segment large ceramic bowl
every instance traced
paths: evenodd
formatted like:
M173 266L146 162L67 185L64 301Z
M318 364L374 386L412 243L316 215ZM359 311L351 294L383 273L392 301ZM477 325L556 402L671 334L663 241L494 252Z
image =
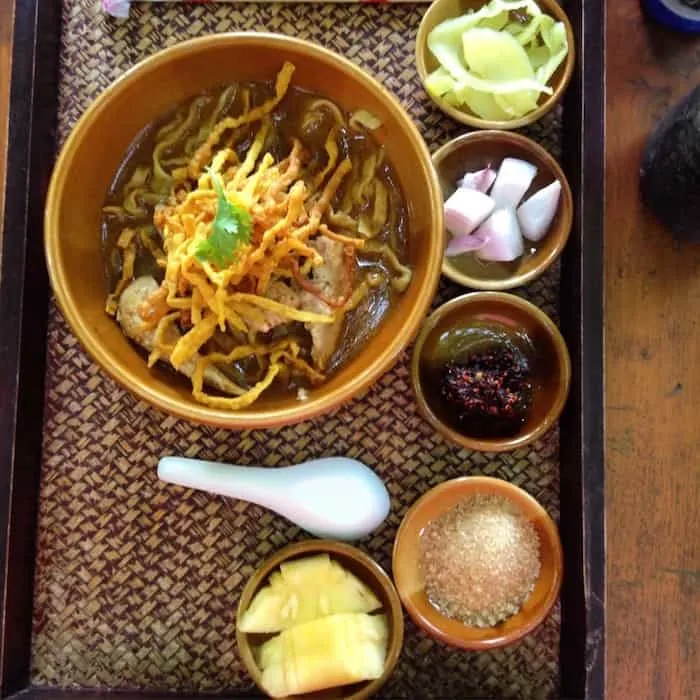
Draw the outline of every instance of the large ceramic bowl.
M389 369L416 333L432 299L438 281L444 243L441 191L426 146L413 123L395 98L376 81L347 59L308 42L279 35L256 33L213 35L189 41L146 59L110 86L84 113L61 152L50 184L45 217L45 248L51 282L60 308L85 349L106 372L136 395L164 411L200 423L238 429L275 426L300 421L332 410L362 391ZM295 397L261 399L248 409L235 412L212 409L194 401L187 381L179 382L163 370L149 370L144 360L104 310L106 289L100 245L100 213L106 191L130 143L144 127L183 100L205 90L243 80L271 80L285 60L296 64L293 85L327 96L347 110L367 109L382 121L375 134L395 168L409 207L409 263L413 269L413 280L377 333L349 363L301 402Z

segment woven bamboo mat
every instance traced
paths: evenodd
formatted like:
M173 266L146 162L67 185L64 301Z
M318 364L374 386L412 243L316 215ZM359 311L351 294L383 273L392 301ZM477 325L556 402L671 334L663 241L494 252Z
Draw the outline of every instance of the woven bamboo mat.
M402 515L421 493L446 479L465 474L488 474L514 481L540 500L556 519L559 514L558 436L555 430L531 448L504 455L476 454L447 444L418 416L409 387L406 352L397 367L360 398L328 417L279 430L232 432L200 427L166 416L121 390L90 361L53 304L50 313L46 406L33 628L32 682L39 685L198 691L229 691L252 688L235 646L234 615L240 589L261 560L288 542L305 538L297 529L257 507L163 485L156 480L156 461L166 453L273 466L334 454L353 456L372 466L387 483L392 496L392 514L379 531L360 545L389 570L392 540ZM413 63L414 38L425 5L294 5L270 4L208 5L135 4L128 22L106 19L95 0L64 1L60 71L60 137L63 141L86 105L118 75L144 57L187 38L230 30L269 30L308 38L346 55L378 77L411 111L431 149L457 134L461 129L434 109L420 87ZM381 698L552 697L558 692L559 611L558 607L539 631L510 649L478 654L453 651L428 639L408 620L405 647L398 667ZM521 293L555 316L559 274L556 269ZM526 132L560 155L560 114L551 115ZM443 300L464 291L443 283L438 298Z

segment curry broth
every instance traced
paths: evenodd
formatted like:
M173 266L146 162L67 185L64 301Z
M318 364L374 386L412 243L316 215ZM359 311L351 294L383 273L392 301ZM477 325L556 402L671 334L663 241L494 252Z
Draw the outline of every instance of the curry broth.
M224 117L241 114L246 98L250 107L260 105L275 94L272 81L229 86L198 95L182 103L158 120L144 128L135 139L118 169L106 195L101 226L101 238L107 288L113 291L121 275L121 258L115 243L124 227L148 231L147 235L159 238L153 219L156 206L168 198L169 190L152 178L148 194L138 200L140 210L137 214L114 216L109 210L123 205L125 188L139 167L154 168L154 149L170 137L168 125L180 122L193 112L196 116L194 129L159 153L163 163L173 168L186 164L195 148L204 140L214 124ZM327 157L324 144L335 123L334 111L340 108L315 94L290 86L284 98L271 114L272 127L268 133L262 153L269 152L278 163L290 154L292 138L298 139L310 156L300 177L305 180L324 166ZM391 271L384 257L377 252L358 250L355 266L355 281L372 279L369 292L359 304L345 315L339 342L329 363L326 374L330 375L356 354L371 337L389 312L398 293L390 283ZM388 218L370 246L387 244L403 264L407 258L407 235L408 211L396 172L384 156L373 177L383 182L388 194ZM381 147L366 129L348 127L350 115L342 113L345 124L337 129L338 159L350 157L354 170L344 181L331 201L335 212L345 202L356 179L356 173L368 159L380 155ZM137 235L137 251L133 276L150 275L160 284L164 274L152 255ZM250 386L260 378L261 368L249 359L221 369L244 386ZM270 331L266 340L292 335L302 343L304 356L309 357L310 340L301 323L289 322ZM257 121L239 128L234 148L241 162L254 140L260 125ZM300 377L288 377L281 381L277 380L264 395L308 386L308 382ZM178 381L188 382L187 378L165 364L169 373L176 375ZM357 217L372 206L368 200L363 207L352 213ZM317 105L312 118L303 120L311 105Z

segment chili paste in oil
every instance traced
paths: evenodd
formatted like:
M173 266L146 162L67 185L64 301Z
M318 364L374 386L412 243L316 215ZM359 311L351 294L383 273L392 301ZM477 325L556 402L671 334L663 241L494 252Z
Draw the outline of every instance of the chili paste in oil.
M497 323L478 322L465 328L453 328L441 335L433 360L438 367L439 400L459 429L474 437L507 437L517 434L528 417L533 398L531 358L533 349L528 337Z

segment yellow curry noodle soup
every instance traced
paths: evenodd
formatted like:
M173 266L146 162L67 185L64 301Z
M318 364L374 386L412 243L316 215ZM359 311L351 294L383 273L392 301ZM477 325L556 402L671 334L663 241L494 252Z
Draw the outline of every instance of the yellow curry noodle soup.
M390 163L370 132L380 126L376 117L363 110L348 116L331 101L290 86L295 66L286 62L273 83L238 84L194 98L140 135L118 171L103 208L102 235L109 289L105 310L117 320L126 336L148 352L149 367L160 361L190 378L195 400L216 408L234 410L251 405L267 390L294 392L301 399L361 347L411 280L411 271L405 264L406 204Z

